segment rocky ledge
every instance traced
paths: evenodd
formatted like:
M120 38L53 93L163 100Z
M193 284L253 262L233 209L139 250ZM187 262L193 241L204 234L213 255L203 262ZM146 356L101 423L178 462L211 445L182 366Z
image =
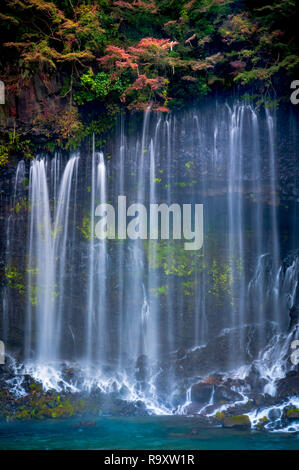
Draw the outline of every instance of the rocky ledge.
M211 374L195 383L190 387L189 402L185 393L184 403L172 409L172 413L196 417L197 427L211 427L220 426L227 428L248 429L252 427L261 430L271 430L293 426L294 430L299 429L299 411L298 406L299 400L294 399L294 391L298 395L299 385L299 371L294 370L278 381L275 397L263 392L264 381L253 367L245 379L231 378L224 374ZM95 387L88 391L82 392L70 387L63 387L63 383L57 384L62 388L59 392L53 389L44 389L41 383L28 374L16 370L16 362L11 361L0 367L0 420L31 420L56 419L72 417L77 417L84 423L91 423L90 416L95 417L100 415L113 416L147 416L154 412L153 408L149 407L145 400L133 399L129 400L126 396L125 386L118 388L112 386L108 392ZM74 369L65 366L62 372L62 382L71 384L78 372Z

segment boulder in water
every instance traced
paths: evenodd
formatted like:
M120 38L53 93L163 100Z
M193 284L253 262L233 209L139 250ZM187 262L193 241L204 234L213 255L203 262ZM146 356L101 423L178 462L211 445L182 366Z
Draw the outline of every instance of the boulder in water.
M223 427L229 428L248 429L251 427L251 423L249 418L248 415L238 415L234 416L224 416L221 420Z
M289 313L290 321L289 326L289 330L293 329L299 322L299 309L297 308L298 307L294 305L290 308Z
M221 385L215 387L215 391L214 393L213 400L215 404L220 403L227 403L239 401L243 399L242 395L241 395L237 392L223 385Z
M299 372L298 372L294 375L288 375L284 378L279 381L277 385L277 396L280 397L286 397L296 395L298 395L299 387Z

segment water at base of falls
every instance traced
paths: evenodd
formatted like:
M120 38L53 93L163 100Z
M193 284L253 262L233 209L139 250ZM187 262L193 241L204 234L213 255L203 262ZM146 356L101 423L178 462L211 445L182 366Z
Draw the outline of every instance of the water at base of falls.
M146 110L141 130L136 122L134 131L127 132L127 123L123 117L105 152L97 152L94 139L87 154L78 151L68 157L57 154L54 158L39 156L28 167L22 161L17 168L7 225L6 259L8 274L25 279L24 301L17 304L23 326L19 357L24 364L16 376L29 375L43 384L45 390L67 391L73 393L98 391L132 402L142 402L151 414L202 414L212 417L233 405L242 408L257 395L276 396L279 382L296 369L290 361L290 345L298 336L297 330L288 331L289 310L298 304L299 255L296 251L296 217L288 214L289 240L286 244L280 232L282 214L278 198L280 174L278 148L280 115L242 103L214 104L201 109L170 116L156 115ZM182 240L126 240L118 233L115 239L99 240L95 235L97 206L105 202L115 207L117 227L120 216L117 211L118 197L126 195L128 208L131 203L204 204L204 244L202 250L186 251ZM6 286L3 297L3 333L6 344L14 343L10 326L14 316L14 299L10 288ZM233 392L224 406L218 400L220 384ZM199 383L208 383L206 399L202 402L193 386ZM252 409L247 412L253 425L259 422L260 415ZM16 394L22 394L22 379L11 382ZM20 244L20 221L27 234L27 243ZM276 407L286 407L282 396ZM274 406L264 403L265 414ZM291 397L291 402L296 408L298 399ZM288 261L284 261L285 253L290 253ZM28 174L29 186L23 184Z

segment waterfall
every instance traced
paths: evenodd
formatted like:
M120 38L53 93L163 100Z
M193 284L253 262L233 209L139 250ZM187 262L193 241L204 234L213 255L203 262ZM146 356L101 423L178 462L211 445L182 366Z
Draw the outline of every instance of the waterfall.
M156 293L158 288L157 279L154 270L149 268L148 277L148 292L152 292L148 316L145 316L144 327L146 330L145 340L146 344L145 349L146 354L150 356L153 360L157 360L158 356L158 339L159 333L157 320L158 304ZM150 146L150 172L149 170L150 181L149 185L150 189L149 200L151 204L157 203L156 196L156 185L155 176L156 178L155 160L154 143L151 139ZM157 243L155 239L149 241L149 262L152 266L156 266L157 250ZM159 126L159 120L157 126Z
M265 255L262 253L263 247L263 223L261 197L262 190L261 173L261 160L260 137L258 119L257 114L253 109L251 115L252 137L253 147L252 149L253 153L256 157L252 166L252 170L253 192L255 200L256 209L254 212L252 224L254 224L257 236L256 237L256 242L253 246L256 259L256 265L255 288L254 292L249 292L253 295L254 309L257 316L257 321L262 325L259 329L259 342L262 343L265 334L264 327L266 318L263 303L263 298L265 290L262 275L262 268ZM248 288L250 290L253 282L250 280Z
M243 178L243 131L245 106L234 106L230 113L229 146L228 187L228 205L229 225L228 229L229 233L229 262L231 270L232 284L232 326L234 327L244 323L244 299L245 281L243 273L242 275L244 256L243 223Z
M92 334L93 324L95 320L94 303L94 291L95 287L94 283L95 261L95 240L94 236L95 218L95 202L96 180L96 162L95 141L95 137L93 134L92 147L91 179L90 192L90 225L88 259L88 273L87 296L86 302L87 308L86 321L87 319L86 332L86 357L87 363L90 363L92 356L92 345L93 347Z
M105 362L109 351L109 335L107 335L106 287L107 265L107 249L105 240L95 240L95 220L96 204L107 203L106 184L106 170L103 152L97 153L95 150L95 139L93 135L91 177L90 196L90 225L88 259L88 269L87 298L87 318L85 348L87 365L91 366L93 361Z
M27 359L31 358L32 340L32 318L36 319L37 340L33 342L37 344L35 359L41 362L56 360L60 356L61 328L64 304L64 284L67 240L68 234L68 221L70 202L70 195L73 173L78 157L72 157L67 164L63 174L60 186L54 223L52 223L45 159L33 160L30 170L30 190L29 199L31 204L30 213L28 257L27 280L28 289L27 300L27 313L25 347Z
M273 257L274 269L278 269L280 256L279 249L278 228L277 215L277 211L276 207L278 203L276 193L276 187L277 183L276 178L276 163L275 152L274 123L274 119L269 110L266 107L266 118L268 131L269 145L269 153L270 183L270 193L271 215L272 237L271 244L272 242ZM277 285L274 291L273 302L273 309L275 316L276 321L280 321L279 315L278 302L279 304L278 294L278 290Z
M96 247L97 257L96 269L97 275L95 275L98 294L97 307L97 337L96 341L97 347L97 357L102 362L106 362L110 351L110 335L107 329L109 315L107 311L106 296L107 268L107 244L106 239L97 241L99 247ZM103 153L101 151L98 156L96 190L97 200L101 203L107 203L106 182L106 170Z
M125 313L126 301L124 285L125 282L124 277L124 267L125 259L124 244L125 234L122 233L118 235L121 241L118 246L118 251L117 255L118 261L118 281L117 285L118 291L118 330L118 342L119 348L118 353L119 371L122 371L124 366L124 342L122 341L124 325L125 325ZM124 116L121 114L120 131L119 158L117 185L114 191L121 196L125 196L125 164L126 144L124 128ZM119 217L116 218L119 224Z
M36 311L37 346L36 357L41 361L52 359L51 349L52 341L56 341L54 334L53 301L53 297L55 286L54 277L55 273L54 268L54 262L52 242L52 227L46 171L45 164L45 159L33 160L30 170L30 177L29 182L30 190L29 199L31 203L29 233L29 244L28 251L29 255L28 264L28 288L26 340L26 350L29 358L31 353L32 333L33 305ZM36 275L36 279L35 286L33 283L33 274Z
M274 322L280 333L288 330L288 309L298 304L298 280L299 266L296 254L286 262L282 261L281 246L283 242L279 229L280 208L278 198L280 177L278 135L279 113L255 108L252 104L235 102L219 103L166 116L146 110L141 124L138 119L122 116L110 143L99 150L93 135L90 152L83 158L73 153L68 156L37 157L29 164L20 161L11 191L9 211L6 222L6 263L25 280L26 312L19 311L24 318L24 346L26 362L42 364L76 360L87 372L89 388L95 381L101 389L106 389L109 383L125 384L132 396L154 400L160 410L162 398L170 409L182 376L190 370L181 370L176 360L202 348L219 336L231 332L230 347L221 351L223 364L231 370L247 360L247 324L255 327L255 341L259 351L264 348L269 322ZM162 240L158 237L127 239L118 202L119 196L126 196L126 209L132 204L204 204L204 244L202 249L194 252L185 250L181 240ZM102 202L114 205L116 234L114 239L98 239L94 231L98 221L97 208ZM12 317L13 290L6 285L3 297L3 323L8 336ZM20 220L27 231L26 243L20 246ZM285 242L284 253L296 247L293 230L289 242ZM28 208L18 212L21 201L26 193L28 197ZM139 213L136 207L136 213L127 217L127 223ZM150 235L150 213L146 235ZM29 173L29 186L23 183ZM191 377L184 384L189 390ZM122 232L117 231L122 223Z
M195 282L200 285L194 296L195 319L194 326L194 346L202 345L206 341L208 333L208 328L205 293L207 288L206 277L206 272L197 267L195 274ZM205 177L207 171L206 164L206 157L204 154L204 139L201 133L199 120L197 115L194 115L193 123L195 124L193 150L196 155L198 152L200 161L205 163L201 163L202 169L200 179L201 192L205 198L207 195L207 189ZM216 147L215 141L218 131L217 124L214 131L214 141L212 159L212 165L215 165L216 161L216 155L215 157ZM201 250L202 260L204 264L207 262L205 253L206 251L205 244Z
M171 167L173 162L172 163L173 147L173 139L174 132L172 132L175 122L170 118L166 120L167 144L166 160L167 170L167 193L166 198L168 206L170 206L172 202L172 191L173 191L171 175L172 175ZM174 294L173 287L173 283L169 280L168 284L167 307L167 336L168 346L170 351L174 350L174 333L173 329L174 327L173 316L171 312L173 312L173 298ZM170 255L168 255L167 263L171 263Z

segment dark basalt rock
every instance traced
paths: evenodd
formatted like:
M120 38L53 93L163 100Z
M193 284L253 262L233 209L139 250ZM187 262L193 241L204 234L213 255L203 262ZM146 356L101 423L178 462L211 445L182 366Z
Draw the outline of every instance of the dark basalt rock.
M231 349L233 343L235 362L234 367L238 367L245 364L250 364L258 357L259 347L264 347L274 335L276 331L276 327L272 322L268 322L265 329L264 344L259 346L255 340L257 335L258 329L256 325L246 325L242 328L238 328L223 331L220 335L214 337L204 346L188 352L182 359L176 361L176 371L177 377L198 376L203 376L220 371L225 372L229 371L231 367L229 359L231 355Z
M136 375L136 380L140 381L144 381L146 378L148 374L148 367L149 369L148 359L146 355L140 355L137 360L136 363L136 370L135 377Z
M254 404L258 407L268 407L277 404L277 397L274 397L268 394L259 394L256 396L254 396L253 400Z
M277 385L277 396L280 397L286 397L296 395L298 395L299 391L299 372L295 372L297 373L294 375L288 375L284 378L279 381Z
M183 349L179 349L176 354L176 358L179 360L183 359L186 355L186 351Z
M289 313L290 320L289 327L290 330L294 328L299 322L299 308L296 308L298 307L294 305L290 308Z
M211 398L213 391L213 385L206 383L202 382L192 386L191 391L191 400L197 404L205 404L209 402Z
M261 378L260 374L256 366L253 364L247 377L246 376L246 381L250 386L251 390L255 393L262 393L267 382L264 378Z
M230 402L234 402L242 400L243 397L238 392L234 391L227 387L223 385L219 385L221 386L216 386L215 389L214 393L213 400L215 404L219 403Z

